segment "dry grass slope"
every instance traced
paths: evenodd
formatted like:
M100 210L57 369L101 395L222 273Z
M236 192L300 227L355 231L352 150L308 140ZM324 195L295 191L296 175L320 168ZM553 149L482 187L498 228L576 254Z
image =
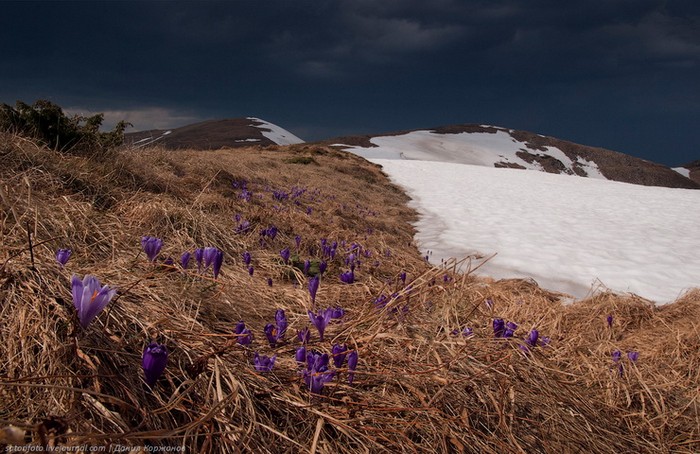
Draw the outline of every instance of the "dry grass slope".
M55 153L15 136L0 136L0 202L0 426L13 425L26 431L25 443L66 445L183 446L190 452L313 452L317 453L418 452L700 452L700 290L690 292L671 305L655 308L639 298L602 293L576 305L562 306L556 296L527 281L489 281L426 265L412 242L415 213L405 207L406 198L375 166L354 156L315 146L207 152L158 150L124 151L105 162ZM302 259L318 259L319 239L361 243L371 254L356 271L357 282L346 286L337 277L345 269L341 249L322 280L315 309L341 305L347 311L343 321L331 323L322 344L314 331L310 346L327 353L334 343L346 343L360 358L354 383L350 386L342 369L319 397L308 392L295 362L296 330L309 325L306 309L312 309L304 274L281 260L278 251L287 246ZM70 286L70 275L91 273L120 290L118 295L85 331L77 323ZM207 245L224 250L224 264L218 280L164 264L164 258ZM152 390L145 384L140 364L143 347L152 339L166 344L171 352L167 370ZM271 349L261 331L281 307L291 322L286 343ZM166 243L156 264L147 261L139 246L142 234L160 237ZM519 342L533 326L552 340L549 346L522 352ZM494 339L491 322L497 316L520 324L514 339ZM279 356L273 373L257 373L252 364L253 351ZM242 319L256 334L250 349L239 345L232 329ZM611 351L640 351L636 364L625 359L623 376L612 366ZM275 201L271 192L295 186L308 190L298 197ZM58 247L71 247L74 256L62 270L53 257ZM261 242L259 231L273 224L279 228L278 238ZM374 298L399 293L383 311L374 308ZM246 180L253 197L247 202L232 183ZM236 234L236 213L251 223L251 231ZM242 262L242 252L251 251L255 272L251 277ZM469 339L451 332L467 325L475 331ZM607 314L615 316L612 328L606 327ZM402 271L409 276L404 287L398 277ZM26 232L31 232L33 261ZM294 236L302 236L297 250Z

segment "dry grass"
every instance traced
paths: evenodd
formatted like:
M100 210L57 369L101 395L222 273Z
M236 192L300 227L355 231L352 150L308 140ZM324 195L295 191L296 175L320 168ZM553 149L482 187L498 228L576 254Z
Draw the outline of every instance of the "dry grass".
M575 305L561 306L558 296L520 279L494 282L427 266L412 243L414 213L405 206L406 198L372 163L327 148L298 146L287 148L206 152L149 150L121 153L110 163L61 155L16 137L0 138L0 313L0 426L12 424L27 431L25 443L185 446L189 452L691 452L700 451L700 291L691 291L674 304L657 308L636 297L602 293ZM306 310L311 308L304 276L278 258L283 246L295 252L294 235L302 236L299 259L314 258L308 251L322 239L360 243L373 254L357 271L358 283L340 284L343 253L332 262L317 297L317 308L340 305L347 311L344 321L330 325L324 344L313 333L312 347L328 352L333 343L343 342L359 351L360 360L354 384L348 386L344 370L317 397L308 394L294 359L295 331L309 325ZM219 281L147 261L138 244L142 235L158 236L165 241L161 259L200 246L216 246L226 253ZM105 283L119 288L119 295L86 331L79 328L72 308L70 274L95 274ZM168 368L152 391L144 384L140 364L141 352L150 339L166 343L171 353ZM552 339L550 346L523 353L517 340L494 339L490 324L496 316L519 323L516 337L522 338L533 327ZM285 310L291 323L287 343L272 349L261 332L279 307ZM232 327L241 319L256 333L251 350L236 344ZM254 372L252 351L279 355L272 374ZM624 360L624 375L612 368L611 351L640 351L636 365ZM296 186L308 189L298 200L275 201L269 191ZM57 265L53 255L60 246L75 251L65 270ZM258 231L274 223L281 232L273 242L260 243ZM254 197L246 203L230 182L246 179ZM371 303L379 294L401 295L380 312ZM252 232L235 234L236 213L252 223ZM249 276L240 257L245 250L251 251L256 274ZM471 339L450 333L467 325L475 330ZM397 279L402 270L408 273L408 290ZM606 315L614 314L613 328L606 327ZM33 264L26 231L32 234Z

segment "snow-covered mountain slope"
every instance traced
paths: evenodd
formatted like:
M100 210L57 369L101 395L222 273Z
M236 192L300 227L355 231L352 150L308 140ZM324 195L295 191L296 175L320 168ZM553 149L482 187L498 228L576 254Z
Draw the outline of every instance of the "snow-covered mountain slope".
M216 149L228 147L240 147L254 145L287 145L305 142L290 132L276 125L257 118L249 117L244 118L217 120L211 120L168 130L153 130L130 133L125 135L126 144L136 147L142 147L157 143L165 148L174 149L192 148L199 149Z
M369 159L396 159L430 161L476 165L490 167L524 169L612 180L636 184L699 189L699 184L665 166L609 150L581 145L566 141L527 132L486 125L460 125L424 130L418 130L374 136L361 136L345 137L326 142Z

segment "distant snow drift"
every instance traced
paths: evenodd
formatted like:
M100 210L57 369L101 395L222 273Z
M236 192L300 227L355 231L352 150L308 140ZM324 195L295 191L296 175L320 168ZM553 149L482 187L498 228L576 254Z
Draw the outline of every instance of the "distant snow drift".
M616 292L631 292L661 304L672 302L687 289L700 286L700 191L634 185L599 179L441 162L375 158L370 160L382 166L391 179L406 189L421 217L417 225L417 239L422 250L432 250L431 262L440 264L441 259L462 258L475 253L498 255L477 272L498 278L513 277L532 277L543 287L568 293L578 298L584 297L599 283Z
M259 128L262 135L278 145L288 145L304 143L304 141L290 132L276 125L254 117L246 117L250 120L256 122L250 125Z

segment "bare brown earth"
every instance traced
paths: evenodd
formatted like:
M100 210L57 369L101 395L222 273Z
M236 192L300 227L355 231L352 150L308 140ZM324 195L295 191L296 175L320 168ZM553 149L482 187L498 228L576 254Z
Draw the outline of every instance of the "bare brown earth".
M528 132L497 127L472 124L446 126L427 129L439 134L480 133L495 133L500 130L509 132L514 139L527 143L527 148L520 151L517 155L528 162L538 162L548 173L568 173L563 164L553 157L541 154L548 147L555 147L561 150L576 163L577 157L595 162L603 175L610 180L642 185L681 188L700 189L700 182L685 177L663 165L621 153L597 147L593 147ZM370 140L376 136L400 136L412 131L399 131L372 136L366 135L343 137L323 141L324 144L345 144L353 146L374 147ZM505 163L495 163L496 167L518 167ZM585 175L582 169L575 168L574 172L579 175Z
M140 446L157 453L180 446L187 453L569 453L700 453L700 290L692 290L668 306L656 307L639 297L600 292L579 303L563 305L559 296L527 280L493 280L455 272L454 264L435 268L422 259L413 241L415 212L406 205L408 198L374 165L352 154L314 145L237 150L125 150L91 158L63 154L18 137L0 135L0 449L17 444L16 453L54 445L75 452L94 446L133 452ZM319 395L309 393L293 355L301 344L295 332L311 325L306 311L340 306L346 315L328 326L324 342L313 327L308 348L327 354L338 343L360 353L353 384L349 383L347 365L340 366ZM91 273L119 293L85 330L79 326L71 294L70 276ZM303 258L319 262L322 238L339 243L338 255L329 261L314 305L307 290L309 278L298 266ZM212 245L225 252L220 277L176 264L181 252ZM151 340L165 344L170 352L166 371L151 388L144 381L140 355ZM273 321L276 309L286 310L289 332L275 347L266 342L262 327ZM339 278L353 242L363 250L354 284L343 284ZM165 242L154 264L148 261L139 247L142 235L158 236ZM494 338L492 324L496 317L519 324L512 339ZM254 353L278 356L272 373L257 372L254 366ZM255 335L250 346L239 345L233 328L242 319ZM524 351L524 339L534 327L551 342ZM74 253L64 269L55 262L55 249L69 247ZM280 230L274 241L259 234L273 223ZM255 273L250 276L241 257L249 250ZM384 309L374 305L378 295L392 296ZM279 251L286 247L292 251L292 263L284 263ZM620 349L622 372L611 358ZM248 230L236 231L242 219L251 222ZM640 353L635 363L626 357L631 350ZM469 338L459 333L465 326L474 330ZM297 196L275 197L275 191L289 192ZM243 198L243 180L251 195Z

